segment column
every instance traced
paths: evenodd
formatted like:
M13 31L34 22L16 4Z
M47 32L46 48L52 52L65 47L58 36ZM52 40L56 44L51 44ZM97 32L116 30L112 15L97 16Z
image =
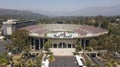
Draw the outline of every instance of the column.
M68 44L66 44L66 48L68 48Z
M82 39L80 39L80 44L82 47Z
M57 43L57 47L58 49L58 45Z
M39 51L41 48L41 43L39 38Z
M33 47L35 51L35 38L33 38Z
M30 45L29 43L31 49L33 46L31 36L30 38Z
M85 51L86 43L86 39L84 39L84 49Z
M71 43L72 47L70 48L73 48L73 43L72 45Z
M44 51L44 39L42 39L43 43L43 47L42 47Z
M62 43L61 47L63 48L63 42L60 43Z
M32 45L32 40L30 36L29 41L30 39L30 45Z
M49 48L53 48L53 44L49 45L52 47Z

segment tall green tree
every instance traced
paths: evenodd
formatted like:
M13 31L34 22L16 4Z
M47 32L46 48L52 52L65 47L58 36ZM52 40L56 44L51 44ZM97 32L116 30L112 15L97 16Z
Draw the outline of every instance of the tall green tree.
M48 51L50 47L51 43L51 40L49 38L48 41L44 44L45 50L47 50Z
M5 67L9 62L7 59L7 55L5 54L1 54L0 57L0 67Z
M89 45L93 47L95 49L99 48L98 47L98 41L93 38L92 38L89 43Z
M81 41L78 41L76 44L76 50L77 52L82 50Z
M28 38L29 33L27 31L23 30L17 30L15 31L14 31L11 37L12 43L11 44L14 48L12 49L16 52L14 53L18 53L21 52L24 48L25 46L29 46L29 36Z

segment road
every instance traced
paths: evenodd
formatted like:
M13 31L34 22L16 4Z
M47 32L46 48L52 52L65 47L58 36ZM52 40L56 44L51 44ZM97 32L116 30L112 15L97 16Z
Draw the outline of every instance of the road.
M1 54L5 51L4 42L2 41L0 41L0 54Z
M5 46L4 45L8 43L8 41L4 41L0 40L0 54L1 54L6 51Z

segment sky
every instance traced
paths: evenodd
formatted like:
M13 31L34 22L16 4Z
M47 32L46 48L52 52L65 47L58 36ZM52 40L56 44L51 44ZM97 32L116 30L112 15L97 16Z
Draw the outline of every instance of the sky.
M120 5L120 0L0 0L0 8L5 8L14 9L25 10L29 10L27 9L32 10L37 10L41 9L39 10L52 11L73 11L84 8L90 7L103 6L107 6Z

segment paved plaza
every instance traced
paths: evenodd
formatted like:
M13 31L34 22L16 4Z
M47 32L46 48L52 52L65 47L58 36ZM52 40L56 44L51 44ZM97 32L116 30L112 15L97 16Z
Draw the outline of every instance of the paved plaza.
M50 51L56 56L73 56L73 52L75 52L75 48L50 48Z
M54 62L50 62L50 67L79 67L76 60L74 56L55 56L55 61Z

